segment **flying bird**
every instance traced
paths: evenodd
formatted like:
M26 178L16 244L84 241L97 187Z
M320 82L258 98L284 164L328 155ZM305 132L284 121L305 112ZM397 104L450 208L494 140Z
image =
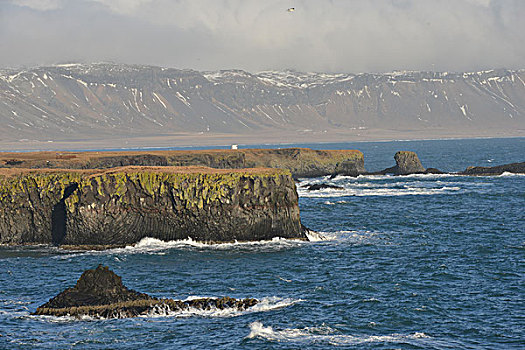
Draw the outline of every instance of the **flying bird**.
M293 7L289 8L288 7L287 12L294 12L295 10L295 8Z

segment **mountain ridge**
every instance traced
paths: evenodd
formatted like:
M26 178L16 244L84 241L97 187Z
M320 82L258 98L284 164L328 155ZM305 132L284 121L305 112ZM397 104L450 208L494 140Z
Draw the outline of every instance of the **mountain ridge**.
M520 136L525 134L525 70L511 70L501 69L466 73L401 71L389 73L306 73L289 70L252 73L240 70L225 70L210 72L150 66L107 63L66 64L19 70L5 69L0 71L0 122L6 126L0 130L0 137L4 143L93 140L110 143L116 139L154 138L160 135L173 139L182 136L204 137L218 135L235 140L242 136L252 138L261 135L256 142L266 142L265 135L289 140L296 135L322 140L331 139L331 135L351 140L359 136L378 139L383 134L404 136L407 132L425 139L430 135L451 138L455 135Z

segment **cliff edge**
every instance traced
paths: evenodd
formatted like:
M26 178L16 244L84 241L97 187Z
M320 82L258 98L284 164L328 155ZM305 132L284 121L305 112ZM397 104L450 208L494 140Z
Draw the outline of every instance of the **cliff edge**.
M363 152L355 150L314 150L306 148L284 148L282 149L200 150L154 151L141 152L133 151L107 152L46 152L0 153L0 167L11 168L28 168L97 169L130 166L203 166L220 169L267 168L275 168L289 170L295 178L304 177L315 177L329 175L336 175L355 176L365 173Z

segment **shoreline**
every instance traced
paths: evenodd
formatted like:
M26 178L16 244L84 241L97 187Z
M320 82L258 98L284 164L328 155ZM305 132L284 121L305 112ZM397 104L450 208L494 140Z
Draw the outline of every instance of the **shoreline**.
M285 133L274 135L262 133L258 134L245 134L239 135L213 134L209 135L193 134L171 136L167 135L124 138L114 140L102 139L80 140L64 140L42 141L38 140L16 141L0 141L0 153L19 152L19 153L48 151L53 152L89 152L128 151L183 150L205 150L219 148L229 149L233 143L243 148L251 148L255 145L266 146L280 146L325 144L344 143L400 142L434 141L484 139L502 139L525 138L525 131L516 130L486 134L478 132L472 134L442 135L438 133L426 133L422 131L423 136L419 137L413 135L416 131L404 133L392 133L379 130L369 129L367 133L360 134L330 133L321 136L314 134L293 134ZM254 141L255 137L261 141ZM288 142L281 142L284 138ZM374 133L380 134L378 137Z

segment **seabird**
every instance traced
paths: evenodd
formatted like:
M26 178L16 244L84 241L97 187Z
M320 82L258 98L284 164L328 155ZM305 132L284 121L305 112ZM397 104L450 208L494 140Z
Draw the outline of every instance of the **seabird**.
M295 10L295 8L293 7L289 8L288 7L287 12L294 12Z

